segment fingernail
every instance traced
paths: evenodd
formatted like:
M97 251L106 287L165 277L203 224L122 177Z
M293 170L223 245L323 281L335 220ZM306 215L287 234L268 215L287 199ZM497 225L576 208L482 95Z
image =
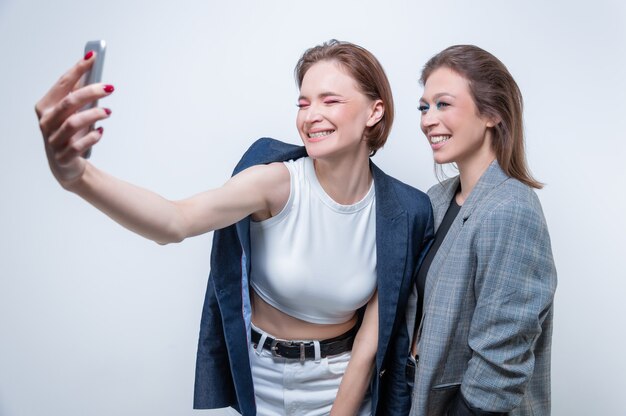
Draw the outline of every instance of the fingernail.
M94 52L93 51L89 51L85 54L84 59L84 60L88 60L93 56Z
M98 127L96 130L101 134L103 134L103 127Z
M114 86L112 85L105 85L104 87L104 91L107 93L112 93L114 90Z
M108 115L110 115L112 112L110 109L106 108L104 108L105 113Z

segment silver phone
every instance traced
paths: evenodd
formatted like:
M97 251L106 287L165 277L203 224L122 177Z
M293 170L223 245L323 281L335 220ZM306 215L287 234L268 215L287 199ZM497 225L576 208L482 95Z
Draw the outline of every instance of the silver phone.
M101 82L103 70L106 48L106 42L103 40L96 40L92 41L88 41L85 45L84 52L85 55L90 51L94 51L96 54L95 60L90 70L86 73L84 75L81 81L81 87L91 84ZM96 107L98 104L97 100L85 106L82 110L84 110ZM91 154L91 148L85 152L84 157L89 158ZM88 131L92 131L95 127L91 125Z

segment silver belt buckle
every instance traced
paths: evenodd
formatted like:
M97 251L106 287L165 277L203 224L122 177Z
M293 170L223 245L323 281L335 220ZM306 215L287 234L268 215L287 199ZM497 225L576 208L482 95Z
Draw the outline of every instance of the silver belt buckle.
M273 339L270 346L270 351L273 357L283 357L278 352L278 343L287 346L293 346L299 343L299 358L300 362L304 362L306 358L305 351L305 342L297 342L286 340L277 339Z
M280 340L276 339L273 339L270 346L270 351L273 357L281 357L280 353L279 355L277 349L277 344L278 344Z

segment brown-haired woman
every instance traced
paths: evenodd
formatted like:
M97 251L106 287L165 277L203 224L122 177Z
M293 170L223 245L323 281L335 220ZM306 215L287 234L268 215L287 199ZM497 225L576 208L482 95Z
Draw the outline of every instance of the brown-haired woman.
M408 308L407 319L414 334L407 374L409 384L414 384L411 415L546 415L550 413L550 355L553 301L556 284L556 274L547 227L538 198L533 189L543 186L530 175L525 161L522 115L522 96L516 83L504 65L490 53L471 45L457 45L445 49L427 62L422 72L423 96L420 100L421 128L430 144L436 164L455 163L459 174L432 187L429 191L434 213L436 237L418 272L416 308Z
M101 128L84 135L82 129L110 116L111 111L101 108L80 111L86 104L111 94L114 88L100 83L77 89L73 87L94 62L92 53L72 67L36 105L50 168L62 187L80 196L130 230L163 244L215 230L210 275L202 319L198 351L194 407L199 408L234 407L244 415L307 414L367 415L395 404L394 389L383 391L379 387L404 383L396 371L406 356L387 346L400 325L418 255L432 234L432 212L426 195L384 174L369 159L385 143L393 120L393 104L389 84L381 65L367 50L350 43L333 41L306 51L296 67L299 93L296 125L304 148L262 138L248 149L227 184L180 201L169 201L149 191L111 177L80 156L103 137Z

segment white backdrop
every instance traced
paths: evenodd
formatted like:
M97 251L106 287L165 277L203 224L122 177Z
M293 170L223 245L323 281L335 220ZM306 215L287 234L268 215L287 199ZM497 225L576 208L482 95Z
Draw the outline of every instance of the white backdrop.
M85 40L104 38L108 43L105 80L115 85L116 92L102 103L114 111L104 124L105 135L93 153L93 162L113 174L156 191L169 198L180 198L223 183L243 151L256 137L269 136L298 143L295 122L297 92L291 71L304 49L332 38L353 41L371 50L385 66L394 89L397 110L395 126L387 146L374 159L387 172L423 190L435 183L430 150L418 126L419 69L429 57L450 44L473 43L491 51L509 67L525 95L528 156L533 173L548 185L539 193L550 229L559 276L553 344L553 415L626 415L624 398L626 292L624 190L624 143L626 40L626 8L621 1L430 2L404 1L178 1L174 2L65 0L0 0L0 416L77 415L221 415L222 411L191 411L197 334L209 265L211 234L163 247L131 234L59 186L48 171L33 108L35 102L72 63L81 58Z

